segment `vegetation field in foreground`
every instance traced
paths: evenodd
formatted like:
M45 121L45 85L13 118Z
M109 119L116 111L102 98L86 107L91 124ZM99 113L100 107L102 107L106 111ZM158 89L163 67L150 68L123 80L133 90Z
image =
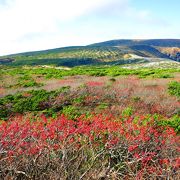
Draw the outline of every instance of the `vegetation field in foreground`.
M88 66L71 68L49 67L15 67L1 66L0 73L0 80L1 84L0 97L0 179L95 179L179 179L180 175L180 139L179 135L180 131L180 69L126 69L116 66Z

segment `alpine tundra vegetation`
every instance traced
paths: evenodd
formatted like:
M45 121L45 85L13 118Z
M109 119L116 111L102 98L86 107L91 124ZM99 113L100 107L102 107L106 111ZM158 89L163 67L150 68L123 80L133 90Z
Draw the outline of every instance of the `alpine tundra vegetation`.
M0 180L180 180L180 38L180 25L179 0L153 0L149 1L141 0L28 0L0 0L0 134Z

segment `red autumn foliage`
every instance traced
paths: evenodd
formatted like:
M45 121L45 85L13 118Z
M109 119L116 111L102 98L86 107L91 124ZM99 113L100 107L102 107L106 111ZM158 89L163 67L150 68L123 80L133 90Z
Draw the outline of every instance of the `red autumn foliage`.
M92 81L90 81L86 83L86 85L91 87L98 86L104 86L104 82Z
M100 115L95 115L90 118L85 118L85 116L79 117L76 121L70 120L63 116L61 116L55 119L48 119L44 116L37 118L17 117L1 124L0 129L0 178L4 177L12 173L13 177L17 177L17 171L23 171L28 177L32 177L32 172L23 167L37 168L33 171L40 171L39 164L46 163L45 161L58 164L55 171L49 166L46 173L55 172L58 168L63 167L69 174L62 174L57 177L65 178L65 176L77 179L81 176L86 179L97 165L105 163L104 167L107 171L106 177L111 177L113 173L122 178L129 177L144 178L161 176L165 177L169 176L173 177L177 177L179 165L179 137L172 128L163 128L156 125L156 121L152 118L148 118L144 116L138 118L130 117L125 118L121 117L118 119L111 116ZM73 166L72 159L74 158L79 161L78 156L81 156L82 166L78 166L82 174L72 174L67 166L68 163L72 170L76 167ZM117 169L118 162L122 164L124 168ZM7 170L13 163L13 173ZM87 170L87 163L91 164L91 169ZM96 166L91 162L93 157L96 162ZM24 166L17 167L19 162L21 162ZM85 153L91 153L91 158ZM53 177L50 174L46 177ZM38 174L36 178L41 177ZM80 151L82 154L77 155ZM9 159L9 161L5 161L5 159ZM172 172L168 172L170 168ZM98 172L93 176L97 176ZM111 165L107 166L108 162ZM33 161L35 164L31 165ZM81 152L83 148L83 153Z

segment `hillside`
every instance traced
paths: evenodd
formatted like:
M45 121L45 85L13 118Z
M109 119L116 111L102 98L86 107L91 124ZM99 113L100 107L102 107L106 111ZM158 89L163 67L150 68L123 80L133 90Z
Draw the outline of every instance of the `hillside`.
M0 64L15 65L15 66L24 65L36 65L53 64L59 66L68 66L70 67L82 65L117 65L139 63L144 63L164 61L169 62L174 64L174 61L180 61L180 39L153 39L151 40L114 40L102 42L85 46L80 46L60 48L53 49L41 51L21 53L0 57Z
M135 179L179 179L180 171L179 157L180 139L180 63L173 60L179 52L179 47L152 46L145 44L109 46L93 46L60 48L50 50L17 54L0 58L3 64L5 61L8 66L0 65L0 179L17 179L21 180L40 179L82 180ZM62 66L52 66L47 64L53 64ZM19 66L21 65L35 65L33 66Z

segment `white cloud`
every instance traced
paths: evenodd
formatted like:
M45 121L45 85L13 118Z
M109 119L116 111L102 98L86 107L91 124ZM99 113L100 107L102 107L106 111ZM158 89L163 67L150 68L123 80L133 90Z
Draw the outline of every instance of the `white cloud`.
M24 51L45 49L62 46L77 45L83 45L94 42L104 40L102 39L118 37L120 38L128 31L129 38L136 34L133 30L133 34L132 32L131 22L154 24L153 23L159 24L156 18L152 16L150 11L146 10L138 10L130 5L131 0L0 0L0 55ZM128 38L127 36L123 38Z
M4 54L27 49L22 45L26 42L19 42L25 37L29 36L33 38L33 35L39 39L36 35L46 34L47 36L55 34L64 34L61 29L61 23L68 22L72 21L79 17L81 17L86 14L94 12L101 8L105 8L114 3L118 2L119 6L128 0L0 0L0 21L1 25L0 32L0 54ZM63 41L66 39L64 38L61 40ZM26 45L28 46L28 39ZM37 49L32 47L31 47L31 49ZM44 36L44 38L49 38Z
M7 33L10 39L16 38L28 33L43 32L43 31L50 32L56 30L56 25L61 22L66 21L72 20L76 18L81 16L101 7L105 7L113 2L117 2L117 0L10 0L6 5L10 8L5 8L5 10L1 10L0 14L1 30L1 34ZM119 0L120 3L126 0Z

